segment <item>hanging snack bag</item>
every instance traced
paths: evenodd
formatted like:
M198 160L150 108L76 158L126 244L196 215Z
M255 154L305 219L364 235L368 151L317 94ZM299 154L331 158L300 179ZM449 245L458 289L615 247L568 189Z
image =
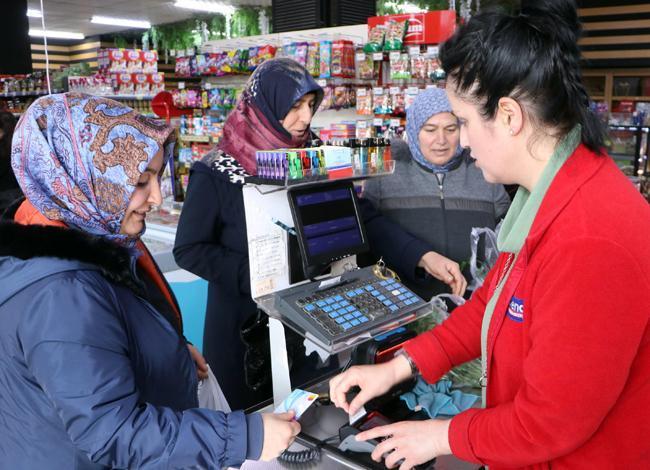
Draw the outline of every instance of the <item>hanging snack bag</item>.
M360 87L355 90L356 98L356 110L357 114L364 115L372 115L373 113L372 93L370 88Z
M372 55L361 52L357 52L355 55L356 69L357 79L365 79L372 80L376 79L376 70L375 63L372 59Z
M386 27L383 25L378 25L372 28L371 28L368 34L368 43L365 44L363 48L364 52L370 53L382 51L384 44L385 37L386 33Z
M296 42L295 45L295 54L292 58L299 63L305 68L307 63L308 47L308 42Z
M328 85L328 86L323 87L323 93L324 91L323 99L317 111L322 111L330 109L333 107L333 91L332 87Z
M320 76L320 65L319 61L320 55L320 44L317 42L311 42L308 44L307 53L306 68L311 76Z
M425 80L428 76L427 71L427 60L424 56L420 55L411 56L411 77L415 79Z
M408 54L403 54L391 53L390 62L390 76L391 80L400 80L409 79L411 76L409 69L410 62Z
M401 21L389 20L386 35L386 39L384 43L384 50L389 51L402 50L405 36L408 28L408 20Z
M319 50L320 54L320 78L329 78L332 76L331 73L332 45L332 41L326 40L320 42L320 46Z

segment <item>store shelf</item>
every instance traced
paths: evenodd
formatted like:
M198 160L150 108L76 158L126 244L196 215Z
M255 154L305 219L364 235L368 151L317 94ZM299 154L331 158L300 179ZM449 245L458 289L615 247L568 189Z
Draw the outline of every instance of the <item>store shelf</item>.
M353 169L352 167L343 169L315 169L303 170L303 178L291 179L288 176L283 179L272 179L253 176L249 176L245 178L246 183L257 185L259 192L265 194L293 187L307 185L318 182L333 181L340 181L344 180L351 181L366 179L373 177L387 176L393 174L395 169L395 160L383 161L382 169L369 167Z
M212 142L213 138L211 136L203 135L185 135L181 134L179 137L180 140L184 142L204 143L208 143Z
M4 93L0 93L0 98L4 98L25 97L33 97L44 96L49 93L46 91L41 91L37 92L35 91L33 92L16 92ZM64 90L52 90L53 94L62 92Z
M650 102L650 96L612 96L612 101L646 101Z
M608 127L613 130L621 130L638 131L640 128L643 132L647 132L650 131L650 126L644 126L628 125L608 124Z

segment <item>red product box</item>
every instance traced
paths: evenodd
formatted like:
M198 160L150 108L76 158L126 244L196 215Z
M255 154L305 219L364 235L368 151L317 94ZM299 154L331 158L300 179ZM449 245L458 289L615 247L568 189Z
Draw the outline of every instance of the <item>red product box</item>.
M142 69L143 73L148 74L152 74L157 73L158 69L157 68L158 56L157 51L140 51L140 59L142 63Z
M451 10L441 10L422 13L402 14L372 17L368 18L368 28L370 29L378 25L384 25L390 18L399 21L409 20L408 29L405 38L404 44L435 44L442 43L452 35L456 27L456 13Z
M137 95L149 95L149 83L147 75L138 73L136 73L131 75L131 79L134 85L134 93Z
M147 75L148 80L151 94L154 95L164 90L165 85L164 82L164 73L160 72L153 74Z

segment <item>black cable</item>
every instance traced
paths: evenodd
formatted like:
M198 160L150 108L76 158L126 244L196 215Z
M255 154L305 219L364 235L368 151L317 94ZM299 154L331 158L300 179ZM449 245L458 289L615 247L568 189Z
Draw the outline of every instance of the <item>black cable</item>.
M285 466L291 468L291 467L300 468L315 466L321 459L320 447L314 447L316 448L299 451L290 451L286 450L278 457L278 461Z

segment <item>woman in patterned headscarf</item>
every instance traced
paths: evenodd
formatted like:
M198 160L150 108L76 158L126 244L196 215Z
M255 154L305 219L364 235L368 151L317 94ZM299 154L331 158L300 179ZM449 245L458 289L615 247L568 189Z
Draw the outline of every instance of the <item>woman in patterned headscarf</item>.
M204 359L183 338L180 310L167 283L139 238L144 230L147 212L162 200L159 182L161 171L173 150L172 128L141 116L118 102L72 93L45 97L36 101L23 116L15 132L12 153L12 167L26 199L8 210L0 227L0 347L0 452L4 466L15 468L79 468L200 467L216 468L240 464L246 458L272 458L285 448L300 427L290 422L291 416L248 415L197 409L197 377L206 374Z
M240 338L242 326L256 317L257 307L250 294L248 249L242 188L245 176L256 174L255 150L286 148L302 148L311 138L310 121L322 98L323 92L304 67L291 59L270 59L258 67L251 77L236 107L228 116L218 149L193 166L186 196L177 231L174 255L179 266L209 281L208 298L204 331L203 351L231 406L245 408L258 404L271 397L270 372L267 356L245 361L245 344ZM305 355L300 351L293 356Z

